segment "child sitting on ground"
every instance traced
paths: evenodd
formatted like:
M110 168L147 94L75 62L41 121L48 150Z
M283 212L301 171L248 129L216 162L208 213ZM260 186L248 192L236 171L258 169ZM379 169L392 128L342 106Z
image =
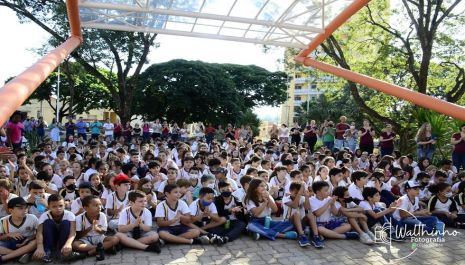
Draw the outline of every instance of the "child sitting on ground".
M118 232L116 235L119 239L122 245L132 248L159 253L161 252L161 248L158 233L152 230L152 216L149 210L145 207L147 200L145 193L138 191L131 191L128 196L131 206L124 209L120 214L118 222Z
M110 250L112 254L116 254L116 246L119 242L118 238L114 236L105 236L107 229L107 219L105 214L101 212L102 204L99 198L94 195L90 195L80 200L85 211L76 217L76 231L77 233L75 241L73 243L73 248L77 251L86 253L89 255L96 255L97 262L105 259L104 250Z
M247 227L247 230L253 233L254 240L258 240L262 236L272 240L279 238L297 239L297 232L292 231L294 227L292 223L288 221L275 221L271 220L271 214L277 211L278 207L271 196L266 189L266 185L264 181L260 179L254 179L249 183L249 187L244 202L247 208L247 211L252 215Z
M158 204L156 209L155 216L157 219L157 223L159 227L158 232L159 232L160 238L168 242L180 244L208 244L211 240L206 236L200 236L200 230L188 226L191 222L190 211L188 206L184 201L180 200L180 193L179 189L176 185L168 184L164 190L164 195L166 200Z
M315 195L310 198L310 206L313 213L316 217L317 225L319 234L325 237L333 239L357 239L359 238L358 234L354 232L350 232L352 228L350 224L346 222L334 217L333 215L337 215L338 211L335 205L336 199L337 201L337 196L329 197L329 184L325 181L317 181L312 184L312 189Z
M36 235L35 235L38 224L38 220L36 216L32 214L27 214L27 202L21 197L17 197L9 200L7 205L10 215L3 217L0 221L0 265L4 262L20 256L19 263L25 264L31 259L31 254L36 248Z

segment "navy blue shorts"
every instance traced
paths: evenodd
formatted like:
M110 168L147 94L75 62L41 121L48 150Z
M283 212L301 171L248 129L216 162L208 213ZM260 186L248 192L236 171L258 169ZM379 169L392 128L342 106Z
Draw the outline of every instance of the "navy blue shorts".
M317 226L319 227L322 226L326 228L326 229L333 230L341 226L346 223L343 219L339 218L335 218L327 222L317 222Z
M25 238L21 240L15 240L13 239L4 241L0 241L0 246L6 248L10 249L11 250L15 250L17 249L17 245L19 245L25 241L27 239Z
M158 232L166 231L167 232L170 234L177 236L185 233L192 229L194 229L182 224L180 224L180 225L163 227L159 227Z

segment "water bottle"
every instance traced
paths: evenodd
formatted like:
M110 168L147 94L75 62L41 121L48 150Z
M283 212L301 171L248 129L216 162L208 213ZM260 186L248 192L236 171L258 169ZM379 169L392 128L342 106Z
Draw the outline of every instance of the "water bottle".
M35 198L35 203L37 211L41 214L45 212L46 210L46 209L45 205L44 205L40 202L42 198L40 195L36 195Z
M271 217L267 216L266 216L264 220L264 227L267 229L269 229L271 221Z
M228 219L225 224L224 227L225 229L229 229L230 227L230 220Z
M445 225L442 221L438 221L436 225L437 235L437 237L438 239L442 239L444 235L444 231Z

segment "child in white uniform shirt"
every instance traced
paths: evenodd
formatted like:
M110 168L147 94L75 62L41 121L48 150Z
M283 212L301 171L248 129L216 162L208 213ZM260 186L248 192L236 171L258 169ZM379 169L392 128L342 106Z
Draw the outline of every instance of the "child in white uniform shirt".
M117 227L120 213L129 205L128 194L131 186L129 177L122 173L114 178L114 182L116 189L116 191L112 193L107 197L106 202L106 213L109 218L108 225L109 229L116 229Z
M104 260L104 250L111 250L112 253L116 254L116 246L119 242L118 238L114 236L104 236L108 226L106 215L101 212L102 204L99 198L94 195L90 195L81 199L84 212L76 217L76 229L77 235L75 240L73 243L73 248L77 251L84 252L90 255L97 255L97 261Z
M366 172L362 171L354 171L351 176L352 184L350 184L348 189L349 193L349 195L357 205L359 202L364 200L362 193L364 187L367 183L367 179L368 175Z

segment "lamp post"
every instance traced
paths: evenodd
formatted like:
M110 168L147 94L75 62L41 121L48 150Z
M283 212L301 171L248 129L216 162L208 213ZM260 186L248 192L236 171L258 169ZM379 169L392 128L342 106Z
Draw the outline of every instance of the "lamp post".
M56 122L59 123L59 106L60 100L59 102L60 90L60 66L58 66L58 71L57 86L57 90L56 107Z

